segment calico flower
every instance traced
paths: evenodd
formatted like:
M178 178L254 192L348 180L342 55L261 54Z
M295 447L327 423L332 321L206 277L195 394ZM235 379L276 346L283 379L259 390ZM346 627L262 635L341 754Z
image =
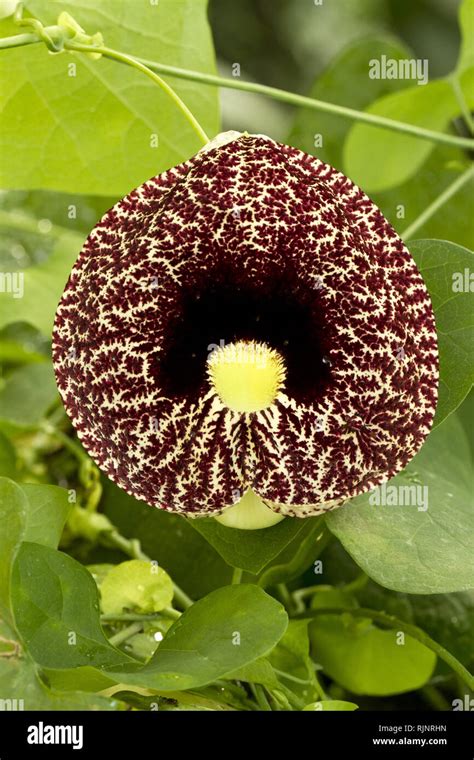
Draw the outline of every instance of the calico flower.
M85 448L101 469L126 492L157 507L196 516L225 514L223 520L231 525L244 512L251 520L260 510L269 524L285 514L301 517L323 513L384 482L400 471L420 448L431 427L437 398L438 358L434 318L426 287L405 245L371 200L344 175L313 157L263 136L231 132L219 136L190 160L144 183L113 207L92 230L73 269L56 313L53 352L57 381L67 411Z

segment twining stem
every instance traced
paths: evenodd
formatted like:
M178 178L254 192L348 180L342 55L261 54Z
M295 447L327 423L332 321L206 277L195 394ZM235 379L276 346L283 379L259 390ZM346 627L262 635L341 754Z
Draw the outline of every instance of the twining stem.
M291 595L285 583L278 583L276 587L279 595L287 611L287 612L291 613L293 610L293 603Z
M311 683L311 679L303 679L292 675L284 671L278 670L280 669L273 668L275 674L288 680L296 683L302 685L307 685Z
M65 40L64 47L69 50L86 53L94 52L122 63L133 66L151 78L170 95L190 121L202 140L208 142L208 137L193 115L170 86L160 77L153 78L153 74L160 73L175 78L198 82L202 84L261 94L278 101L316 111L329 113L373 126L407 134L422 139L466 149L474 149L474 139L439 132L374 114L323 101L266 85L189 70L130 55L105 47L76 43L72 40ZM38 38L32 39L35 35L22 34L0 40L0 48L11 48L43 41Z
M135 622L128 626L109 638L109 643L113 645L113 646L117 646L125 641L134 635L142 630L143 626L141 623Z
M66 434L47 421L45 421L40 425L40 429L47 434L57 438L76 458L80 463L88 463L91 461L80 445Z
M439 711L449 711L452 707L442 694L435 687L430 685L425 685L421 690L422 696L430 706Z
M317 111L325 112L374 126L411 135L418 138L468 149L474 149L474 140L431 130L378 115L327 102L257 83L227 78L195 71L183 69L137 57L136 60L144 64L150 69L173 77L231 89L240 90L265 95L281 102Z
M109 614L101 615L101 621L105 623L112 622L128 622L132 621L137 622L152 622L162 617L167 617L176 620L180 618L182 613L172 608L164 608L158 612L149 614L131 613Z
M90 53L91 50L105 57L133 67L146 75L159 86L170 97L185 116L204 145L211 140L199 123L194 115L171 86L161 78L158 74L145 64L133 56L115 50L104 46L98 47L93 47L71 41L65 41L65 48L71 51Z
M462 680L467 685L470 690L474 690L474 676L466 669L462 663L440 644L434 640L418 627L401 620L387 613L366 608L355 608L335 607L333 608L320 608L306 611L295 616L297 618L311 618L323 615L340 615L347 613L355 617L367 618L384 626L390 628L403 632L415 639L430 649L452 669Z
M0 49L6 49L34 44L42 42L42 40L34 33L25 33L4 38L0 38Z
M271 711L271 707L268 701L263 688L260 684L254 684L250 683L249 685L252 692L259 706L262 711Z
M319 592L331 590L333 587L329 585L320 584L306 587L301 589L295 590L292 594L294 606L297 613L302 613L305 608L304 600L314 595Z
M452 182L420 215L401 233L401 237L406 240L413 237L414 233L418 231L435 213L469 181L474 177L474 164L472 164Z
M238 568L234 568L232 576L232 580L231 583L234 584L240 584L242 579L243 571L242 569Z

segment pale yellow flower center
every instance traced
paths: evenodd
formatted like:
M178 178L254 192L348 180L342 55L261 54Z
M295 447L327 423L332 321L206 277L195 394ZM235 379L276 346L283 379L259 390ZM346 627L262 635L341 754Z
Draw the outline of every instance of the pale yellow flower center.
M275 400L284 383L286 372L283 360L279 353L265 344L253 341L239 341L222 346L214 350L208 360L208 374L212 385L222 401L229 409L239 412L254 412L262 410L271 405Z

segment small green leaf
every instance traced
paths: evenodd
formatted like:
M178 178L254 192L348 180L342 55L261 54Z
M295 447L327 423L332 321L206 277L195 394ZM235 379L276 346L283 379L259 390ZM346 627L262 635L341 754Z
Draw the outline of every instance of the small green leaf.
M242 584L216 590L190 607L168 631L152 659L139 672L135 669L114 674L118 681L166 691L185 690L206 685L266 655L274 647L286 630L288 619L284 608L256 585Z
M393 630L382 630L373 625L369 619L355 618L348 613L343 615L322 615L313 619L309 625L309 629L313 658L331 678L344 688L356 694L379 696L401 693L419 688L427 682L433 672L437 659L435 654L419 642L407 635ZM338 600L332 591L322 591L313 598L312 609L339 606Z
M157 612L171 605L174 593L173 585L170 577L162 568L148 561L136 560L130 560L117 565L107 574L100 587L101 597L101 604L103 613L109 615L122 613L125 609L145 613Z
M414 175L427 158L433 149L433 142L424 140L402 133L358 123L353 126L344 144L344 157L345 173L357 184L370 193L395 187ZM448 81L438 80L422 86L417 85L380 98L367 109L368 113L437 131L444 131L449 121L459 113L460 108L452 88Z
M123 195L147 179L190 157L201 147L200 139L169 95L139 70L107 59L93 60L82 54L50 55L43 44L9 51L2 59L3 107L0 115L1 153L9 158L2 162L1 186L20 189L41 188L101 195ZM212 73L215 69L212 41L206 15L206 0L162 0L158 3L103 0L99 4L62 0L28 0L27 10L46 24L55 24L60 11L68 11L89 34L102 32L107 47L163 63ZM187 81L172 80L171 84L211 137L218 132L218 89ZM1 23L1 36L18 33L18 28L9 20Z
M108 666L124 664L133 660L109 645L100 625L98 592L94 580L85 568L66 554L32 543L25 542L20 547L13 568L11 589L12 603L17 630L29 652L37 664L46 668L67 668L85 665Z
M434 425L438 424L459 406L468 393L474 382L474 369L471 359L472 348L474 339L474 306L470 278L474 260L473 252L447 241L433 240L418 240L410 243L410 250L420 270L429 291L435 313L440 357L440 374L439 397Z
M424 685L430 678L435 667L436 657L433 652L417 641L406 635L403 644L397 644L397 631L384 631L368 624L362 628L361 620L357 618L357 624L352 628L334 615L322 616L309 626L314 658L328 675L344 688L356 694L379 696L401 693L417 689Z
M225 527L212 518L200 518L192 520L191 524L219 553L227 563L253 574L257 574L282 552L291 541L303 538L311 528L315 521L319 524L318 517L305 520L295 518L286 518L278 524L271 527L259 530L244 530Z
M45 415L58 398L57 390L52 365L48 362L37 364L31 364L22 367L8 376L4 385L0 392L0 424L3 430L7 431L35 426Z
M467 590L474 586L474 569L472 561L474 550L474 525L471 505L472 489L470 474L470 451L464 431L456 415L452 415L431 433L423 447L402 473L391 480L385 487L398 490L390 492L390 499L379 490L375 492L388 505L376 505L372 494L361 495L327 516L327 524L355 561L367 574L381 585L401 592L427 594ZM391 506L390 501L393 495L405 505Z
M354 703L340 700L323 700L325 701L314 702L305 706L302 711L353 711L358 709L358 705Z

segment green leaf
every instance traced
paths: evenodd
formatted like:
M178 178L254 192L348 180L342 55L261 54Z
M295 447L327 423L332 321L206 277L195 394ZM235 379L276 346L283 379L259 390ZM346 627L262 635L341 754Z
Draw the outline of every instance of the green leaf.
M8 293L2 295L0 302L0 328L10 323L24 321L32 325L49 337L52 330L55 311L71 270L84 242L84 237L79 233L60 228L53 228L50 234L51 250L44 260L37 264L26 268L23 273L23 294L21 298L14 297ZM34 226L38 220L27 217L19 217L14 213L0 212L0 229L4 235L9 233L18 238L18 219L28 219L28 223ZM42 245L42 238L38 233L32 236L37 245Z
M16 453L14 448L9 439L0 431L0 477L14 478L16 474Z
M432 674L436 663L436 656L433 652L416 640L405 634L401 637L396 630L382 630L373 625L369 619L355 618L349 612L343 615L320 615L309 623L309 629L313 658L322 666L324 671L342 687L356 694L382 696L414 690L425 684ZM313 598L312 609L340 606L341 593L332 590L322 591Z
M170 629L161 643L152 659L139 671L114 673L118 680L159 690L170 691L190 689L206 685L266 655L279 640L286 630L288 619L284 608L256 585L242 584L216 590L190 607Z
M27 506L27 499L23 490L14 482L5 478L0 477L0 523L1 527L0 534L0 617L4 618L7 622L11 621L10 602L11 568L12 564L22 538L26 521Z
M26 647L36 663L46 668L66 668L86 665L105 666L117 665L133 661L126 655L113 648L108 642L100 626L98 592L93 578L84 567L67 555L37 544L25 542L20 547L13 567L11 593L16 627Z
M405 134L358 123L352 127L344 146L344 157L345 173L367 192L374 192L396 187L414 175L432 151L434 143ZM368 113L400 121L436 131L444 131L449 121L459 113L460 108L452 88L448 81L438 80L422 86L416 85L393 94L380 98L367 109Z
M462 247L446 241L432 240L418 240L410 243L410 250L422 274L430 294L435 313L440 357L440 375L439 398L434 425L438 424L459 406L468 393L474 382L474 370L471 359L474 336L474 306L472 293L470 289L470 273L474 264L474 256L472 252Z
M68 516L71 506L68 500L68 492L64 489L52 485L20 484L27 498L26 519L26 526L22 540L40 544L54 549L58 546L64 526Z
M304 520L296 518L286 518L279 523L271 527L259 530L245 530L229 528L221 524L212 518L199 518L191 521L191 525L214 547L227 563L253 574L258 574L287 547L289 543L305 537L315 523L320 524L317 517Z
M122 196L145 180L193 155L201 145L200 140L176 105L162 89L141 72L108 59L92 60L83 54L51 56L42 44L10 51L1 59L4 96L0 125L2 140L0 150L9 160L2 162L1 186L18 188L47 188L64 191ZM46 24L54 24L60 12L69 11L89 35L101 31L107 47L163 63L213 73L214 57L211 37L206 17L206 0L162 0L157 4L131 3L127 0L104 0L99 4L62 0L28 0L27 10ZM172 85L211 137L218 132L218 90L187 81L171 80ZM10 20L0 24L1 36L19 33ZM159 146L153 147L153 135L158 136ZM71 65L75 65L75 75L71 75Z
M358 709L358 705L354 703L340 700L325 700L318 702L314 702L305 706L302 711L353 711Z
M433 431L420 451L401 474L392 479L387 486L400 501L406 498L407 491L401 489L412 488L410 505L384 506L371 505L375 495L365 493L327 516L327 524L355 561L367 574L381 585L401 592L427 594L467 590L474 586L474 568L472 564L474 528L471 504L472 490L470 475L470 455L468 443L462 427L455 415L450 415L443 424ZM428 508L424 512L423 499L428 494ZM416 486L416 504L412 505Z
M38 424L58 398L57 388L51 363L45 362L43 363L26 365L15 371L8 376L3 387L0 391L0 425L5 432L19 428L28 428Z
M157 612L171 605L174 593L173 584L168 574L160 567L148 561L136 560L131 560L122 563L113 568L106 576L100 586L102 610L104 614L121 614L125 609L147 613Z
M310 634L315 660L322 665L324 671L342 687L356 694L383 696L411 691L420 688L430 679L436 663L436 657L433 652L417 641L406 635L402 645L397 644L397 632L380 630L366 621L350 619L352 626L332 615L320 617L310 625Z
M193 523L183 516L150 507L128 495L104 477L104 493L101 504L106 514L123 535L139 539L145 553L151 558L159 561L159 565L164 568L177 584L187 592L193 599L197 599L223 585L230 583L232 570L200 534L192 527Z

